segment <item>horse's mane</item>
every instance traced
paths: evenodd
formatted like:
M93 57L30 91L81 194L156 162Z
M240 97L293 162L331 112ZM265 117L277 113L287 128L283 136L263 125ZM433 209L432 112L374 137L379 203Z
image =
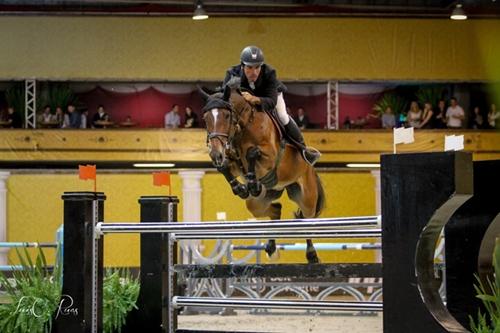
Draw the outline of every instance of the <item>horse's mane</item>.
M206 112L212 109L217 108L224 108L230 110L232 110L232 106L229 102L224 100L223 97L224 94L222 92L218 92L209 96L204 107L202 108L203 112Z
M241 78L237 76L232 76L228 81L226 84L230 89L237 90L241 87Z

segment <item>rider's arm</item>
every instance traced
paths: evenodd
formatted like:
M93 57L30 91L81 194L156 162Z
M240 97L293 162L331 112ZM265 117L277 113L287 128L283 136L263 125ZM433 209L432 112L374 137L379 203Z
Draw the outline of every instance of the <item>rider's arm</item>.
M272 70L267 73L266 72L265 83L262 88L262 96L259 96L260 104L264 110L272 110L276 107L277 101L277 95L278 81L276 78L276 71Z

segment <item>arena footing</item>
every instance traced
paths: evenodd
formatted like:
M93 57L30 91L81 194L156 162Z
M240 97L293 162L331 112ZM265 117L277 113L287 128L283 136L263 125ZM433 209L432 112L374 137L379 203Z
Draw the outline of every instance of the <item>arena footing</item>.
M175 333L266 333L264 332L259 332L237 331L209 331L191 330L176 330Z

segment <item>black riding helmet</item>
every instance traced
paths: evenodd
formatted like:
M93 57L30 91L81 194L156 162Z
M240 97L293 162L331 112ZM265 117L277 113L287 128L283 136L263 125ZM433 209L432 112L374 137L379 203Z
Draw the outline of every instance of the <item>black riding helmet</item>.
M263 64L264 62L264 57L263 53L261 49L255 46L247 46L242 50L240 58L241 62L243 65L252 66L259 66Z

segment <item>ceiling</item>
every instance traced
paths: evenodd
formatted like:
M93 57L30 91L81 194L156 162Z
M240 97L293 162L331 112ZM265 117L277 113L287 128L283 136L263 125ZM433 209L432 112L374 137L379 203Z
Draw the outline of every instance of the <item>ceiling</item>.
M461 3L469 18L500 18L500 0L383 0L266 0L243 1L229 0L208 0L203 2L203 6L210 16L309 16L320 17L324 16L333 17L389 17L412 18L447 18L457 3ZM147 1L133 0L0 0L0 15L103 15L192 16L196 1L191 0L153 0Z

